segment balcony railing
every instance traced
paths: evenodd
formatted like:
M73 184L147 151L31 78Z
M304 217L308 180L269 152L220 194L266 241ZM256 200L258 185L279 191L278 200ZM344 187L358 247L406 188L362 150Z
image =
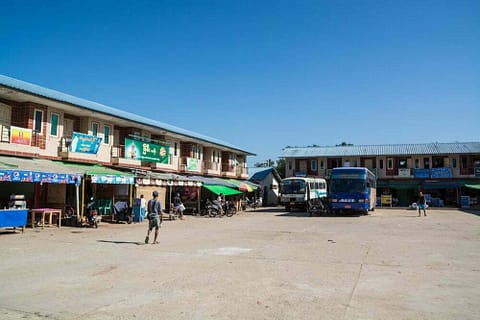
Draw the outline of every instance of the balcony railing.
M0 142L10 143L10 126L4 125L0 125Z
M220 171L225 172L229 172L231 173L235 172L235 166L231 164L227 163L222 163L222 170Z
M62 136L60 140L59 152L68 152L72 141L72 137L70 136Z
M200 159L183 156L179 158L178 167L179 171L182 172L201 172L203 163L199 160Z
M220 169L220 163L216 162L205 161L204 163L203 161L203 168L208 170L219 171Z
M469 167L467 168L460 168L460 175L470 176L473 175L477 176L479 173L477 172L480 172L480 168Z
M248 169L241 166L240 166L236 168L236 175L239 177L243 176L248 175Z

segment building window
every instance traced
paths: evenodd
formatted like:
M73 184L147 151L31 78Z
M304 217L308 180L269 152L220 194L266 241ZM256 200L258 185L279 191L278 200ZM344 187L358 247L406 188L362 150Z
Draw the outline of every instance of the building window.
M98 123L92 122L91 124L91 128L92 134L93 136L97 136L98 134L98 127L99 127Z
M392 170L393 168L393 159L389 158L391 159L387 159L387 170Z
M317 171L317 160L311 160L311 170L313 171Z
M358 160L354 159L356 160L353 160L353 167L358 167Z
M379 168L382 169L384 168L384 163L383 159L380 159L379 162Z
M426 169L430 169L430 167L429 158L424 158L424 168Z
M33 130L38 133L41 133L42 131L43 113L43 111L39 110L35 110L34 113L34 123Z
M324 166L324 160L320 160L320 169L324 170L322 169L326 168Z
M457 166L457 159L456 158L452 158L452 164L453 168L456 168Z
M110 127L108 126L104 126L104 144L109 144L110 140Z
M415 159L415 168L419 168L419 159Z
M51 125L50 130L50 135L53 136L58 136L58 132L59 116L57 113L53 113L52 111L51 115L50 124Z
M174 156L177 156L177 151L178 145L176 141L174 144Z
M399 168L404 169L408 168L407 167L407 159L399 159Z
M288 161L288 169L291 170L292 170L292 161Z
M11 121L11 107L5 104L1 103L0 104L0 124L10 125Z

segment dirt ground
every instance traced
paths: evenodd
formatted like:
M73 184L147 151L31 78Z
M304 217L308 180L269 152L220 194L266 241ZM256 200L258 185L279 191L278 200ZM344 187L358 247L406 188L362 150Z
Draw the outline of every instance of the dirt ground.
M187 216L186 221L165 221L160 229L160 245L144 244L147 223L127 225L102 223L98 229L62 227L63 228L27 229L23 232L0 231L0 319L335 319L480 319L480 216L454 209L427 210L428 217L418 217L415 211L399 209L378 209L369 216L309 217L300 212L287 213L278 208L261 211L243 212L231 218L208 218Z

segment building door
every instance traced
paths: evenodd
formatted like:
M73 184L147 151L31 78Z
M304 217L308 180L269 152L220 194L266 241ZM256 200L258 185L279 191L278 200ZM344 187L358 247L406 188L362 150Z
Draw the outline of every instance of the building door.
M74 127L74 120L65 118L64 121L63 136L70 137L73 135Z
M372 170L373 168L373 160L371 159L365 159L364 162L364 166L369 169Z
M306 174L307 172L307 160L300 160L299 163L299 172L304 173Z

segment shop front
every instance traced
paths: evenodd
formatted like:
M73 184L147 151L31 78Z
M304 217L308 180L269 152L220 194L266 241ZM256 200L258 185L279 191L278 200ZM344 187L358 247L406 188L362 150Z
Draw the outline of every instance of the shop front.
M157 191L163 208L167 211L171 211L171 205L176 194L179 194L186 209L186 213L197 212L200 210L200 190L202 183L184 176L172 174L148 172L137 176L136 181L136 186L135 197L139 199L142 194L147 201L152 197L153 191Z
M81 190L80 208L81 216L85 215L85 208L90 199L93 198L95 202L94 206L102 217L106 219L113 219L114 211L113 207L118 202L125 202L131 208L133 204L135 175L127 172L120 171L99 165L91 165L68 162L60 162L66 167L83 175L84 178Z
M73 205L78 205L79 193L79 188L82 183L82 176L76 172L64 167L56 162L49 160L0 156L0 207L5 210L12 209L41 210L52 213L56 213L55 218L59 225L63 209L64 211L67 195L70 193L74 199ZM35 222L32 218L31 225L33 226Z

